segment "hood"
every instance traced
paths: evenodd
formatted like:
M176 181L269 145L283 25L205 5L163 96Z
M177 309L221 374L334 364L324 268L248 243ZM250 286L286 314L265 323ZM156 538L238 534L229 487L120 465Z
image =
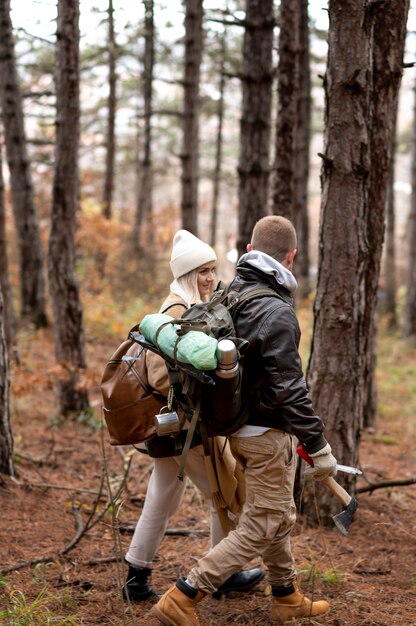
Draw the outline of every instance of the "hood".
M286 288L292 294L297 288L297 282L292 272L285 267L279 262L267 254L260 251L254 250L241 256L237 264L237 272L240 267L249 267L270 277L275 282L277 286Z

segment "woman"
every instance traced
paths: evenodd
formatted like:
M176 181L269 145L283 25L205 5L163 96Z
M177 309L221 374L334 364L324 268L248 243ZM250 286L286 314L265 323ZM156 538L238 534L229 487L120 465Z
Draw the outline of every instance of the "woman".
M149 584L153 559L162 541L170 518L181 504L187 482L176 479L181 456L155 457L153 470L149 482L144 507L125 558L129 565L127 579L123 589L123 597L138 602L158 596ZM216 283L215 269L216 255L212 248L186 230L180 230L174 235L170 265L174 279L170 287L170 292L159 311L178 318L193 304L209 300ZM211 494L213 490L206 466L207 460L202 446L199 442L189 450L186 458L185 473L200 490L211 506L211 546L216 545L234 525L227 516L221 515L213 504ZM240 570L232 575L218 591L220 595L232 591L250 591L265 575L259 567L248 570ZM166 395L169 385L165 362L157 355L148 351L147 358L149 382L154 388ZM239 504L238 482L234 475L236 464L222 438L216 438L221 442L221 473L228 473L224 480L233 486L231 509L238 510ZM220 445L213 440L213 449L218 449ZM148 444L148 452L152 457L152 445Z

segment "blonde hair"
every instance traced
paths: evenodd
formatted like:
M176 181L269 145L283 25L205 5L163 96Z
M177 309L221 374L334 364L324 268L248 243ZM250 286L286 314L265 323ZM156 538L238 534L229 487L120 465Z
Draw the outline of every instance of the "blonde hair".
M296 248L297 244L296 232L292 223L286 218L282 216L272 215L261 218L255 225L252 234L251 243L254 249L263 252L274 258L280 262L286 257L287 253Z
M199 292L198 287L197 281L198 273L198 268L183 275L176 279L176 281L180 287L184 292L187 298L188 305L200 303L202 302Z

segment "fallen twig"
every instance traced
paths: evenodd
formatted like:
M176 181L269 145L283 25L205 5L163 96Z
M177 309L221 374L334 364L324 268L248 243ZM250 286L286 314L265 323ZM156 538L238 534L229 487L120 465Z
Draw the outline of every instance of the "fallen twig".
M210 531L209 530L195 529L191 530L187 529L176 528L167 528L164 535L177 536L205 536L209 535ZM126 534L134 533L136 525L134 524L119 524L119 532Z
M416 478L411 478L409 479L398 480L392 481L388 481L377 483L371 484L371 483L365 486L356 489L356 493L372 492L378 489L399 486L405 486L409 485L416 484Z
M100 492L80 487L61 485L46 483L40 483L26 482L16 481L16 484L24 488L40 488L51 489L64 490L71 491L79 493L83 493L96 496L103 495Z

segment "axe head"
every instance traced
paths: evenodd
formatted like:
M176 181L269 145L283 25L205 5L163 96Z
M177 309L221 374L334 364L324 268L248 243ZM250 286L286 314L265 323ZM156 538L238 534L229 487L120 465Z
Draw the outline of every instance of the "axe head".
M336 526L340 531L343 535L348 535L348 530L353 518L354 514L357 509L358 505L358 501L352 497L347 507L337 514L332 518Z

